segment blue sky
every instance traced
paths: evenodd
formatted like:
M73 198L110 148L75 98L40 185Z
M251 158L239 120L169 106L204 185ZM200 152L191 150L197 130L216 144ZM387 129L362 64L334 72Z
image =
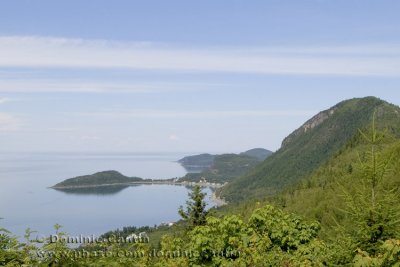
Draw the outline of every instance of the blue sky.
M278 149L282 139L319 111L326 109L345 99L373 95L400 106L400 2L363 0L255 1L15 1L5 0L0 10L0 145L3 151L73 151L94 152L98 151L147 152L238 152L255 147L264 147L273 150Z

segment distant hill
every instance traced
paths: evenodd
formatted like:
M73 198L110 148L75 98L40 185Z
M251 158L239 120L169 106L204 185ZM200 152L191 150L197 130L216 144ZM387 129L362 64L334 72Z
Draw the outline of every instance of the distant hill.
M265 161L250 172L234 180L220 190L219 194L227 200L235 202L251 198L261 198L275 193L290 185L298 183L301 179L306 177L329 159L350 141L358 133L358 129L364 129L370 125L372 115L376 110L377 123L379 128L387 128L389 132L398 135L400 132L400 108L396 106L374 97L366 97L364 98L355 98L341 102L327 110L323 111L319 113L309 120L283 140L281 148L270 156Z
M222 183L227 182L242 175L246 173L252 169L260 163L259 159L245 155L229 154L223 154L221 155L216 155L212 165L208 168L199 173L188 173L183 177L178 180L183 181L199 182L203 177L207 182L218 183Z
M240 153L240 155L246 155L252 157L254 157L260 160L261 161L265 160L265 159L273 153L272 151L262 148L253 148L255 149L251 149L244 152Z
M192 169L195 170L204 170L209 168L213 165L216 158L222 155L214 155L206 153L195 155L187 156L177 161L188 170ZM273 152L263 148L254 148L241 153L239 155L243 155L255 158L261 161L265 160L269 156L273 153ZM224 155L237 155L232 153L230 154L221 154Z
M199 182L202 178L209 182L218 183L224 183L245 174L251 170L266 158L272 154L271 151L261 148L256 148L237 154L223 154L219 155L203 154L186 157L178 161L190 172L179 180L183 181Z
M195 155L191 156L187 156L177 161L189 172L201 172L201 171L209 168L213 164L215 157L215 155L205 153L203 154Z
M72 178L67 179L51 187L57 189L74 188L78 188L98 186L111 185L127 183L138 181L143 181L143 179L138 177L127 177L116 171L110 170L112 171L104 171L89 175L80 176Z

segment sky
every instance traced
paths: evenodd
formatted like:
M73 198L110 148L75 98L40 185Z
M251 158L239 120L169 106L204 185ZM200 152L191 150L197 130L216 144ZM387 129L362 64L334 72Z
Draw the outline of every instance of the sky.
M0 149L5 152L49 151L68 152L210 152L214 153L239 152L258 146L275 151L279 148L283 139L315 114L349 98L375 96L400 106L400 2L396 0L259 0L250 1L224 0L184 1L60 0L2 0L0 11Z

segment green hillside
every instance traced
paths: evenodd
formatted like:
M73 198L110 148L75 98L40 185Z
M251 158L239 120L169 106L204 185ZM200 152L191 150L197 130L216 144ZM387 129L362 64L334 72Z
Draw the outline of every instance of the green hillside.
M338 152L328 161L315 171L308 177L295 186L289 188L280 194L270 199L275 204L291 212L295 212L308 218L317 220L323 225L325 230L329 233L336 224L343 221L349 224L353 223L339 211L344 208L346 204L343 195L343 191L348 191L355 195L354 187L358 186L362 186L359 179L362 174L362 166L360 161L365 161L370 151L370 147L362 141L360 136L357 137L348 143L346 147ZM383 188L392 189L399 192L400 186L400 139L393 136L387 136L385 143L381 145L379 149L375 149L382 155L377 160L392 158L390 164L383 180ZM397 199L397 209L400 210L400 199Z
M362 167L359 160L365 160L371 147L363 141L361 134L356 134L345 146L338 151L327 161L309 175L297 183L287 187L277 194L270 196L266 196L262 199L255 201L251 199L222 207L219 211L222 214L240 214L244 217L248 217L254 209L264 204L272 204L287 211L302 215L309 219L316 220L321 223L323 229L328 231L337 224L335 223L346 219L339 211L344 208L345 204L343 197L343 189L347 190L360 185L357 180L361 173ZM380 158L391 158L389 169L385 183L386 187L400 191L400 137L393 134L387 133L384 141L377 151L381 154ZM400 211L400 199L399 198L397 207Z
M223 188L219 193L229 201L233 202L242 201L251 198L262 198L280 191L287 186L298 183L301 179L308 176L336 153L357 134L358 129L363 129L369 126L374 111L376 111L377 123L379 128L385 128L398 137L400 130L400 108L374 97L366 97L352 99L341 102L327 110L320 112L283 140L281 148L273 154L251 172L234 180Z

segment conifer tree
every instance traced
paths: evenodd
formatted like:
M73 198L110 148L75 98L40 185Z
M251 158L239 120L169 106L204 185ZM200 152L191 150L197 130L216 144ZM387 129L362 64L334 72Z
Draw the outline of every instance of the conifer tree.
M188 195L190 199L186 203L186 211L180 206L179 212L180 216L189 224L189 227L193 227L206 224L206 216L208 212L206 210L206 204L204 200L206 194L202 192L200 186L196 185Z
M351 241L357 249L364 251L372 255L376 253L384 241L393 238L399 238L400 228L400 212L398 208L399 193L398 188L390 188L385 180L390 174L390 167L392 163L393 157L380 153L380 147L385 137L385 133L377 130L375 124L375 113L373 116L371 130L367 132L360 131L361 136L369 146L369 151L367 151L363 157L359 157L359 172L353 176L355 179L354 187L350 191L343 189L346 205L345 212L352 223L352 227L347 227L347 234Z

